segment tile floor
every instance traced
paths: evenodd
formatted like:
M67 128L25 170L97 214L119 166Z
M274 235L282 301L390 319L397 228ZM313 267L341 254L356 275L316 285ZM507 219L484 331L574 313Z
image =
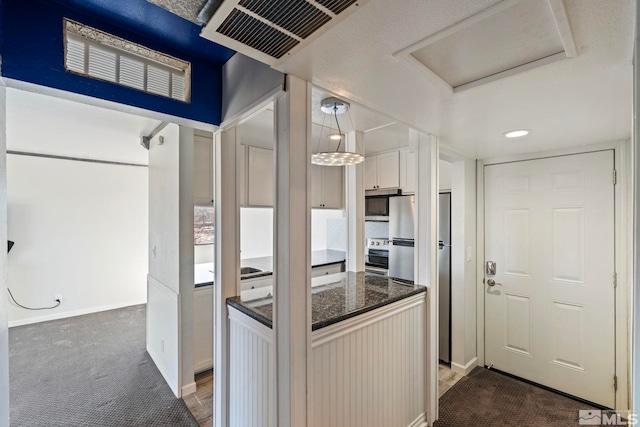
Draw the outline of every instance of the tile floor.
M195 393L184 398L185 403L194 417L201 427L213 427L212 415L213 405L213 372L210 370L196 375L196 381L197 389ZM463 377L462 375L452 371L447 365L439 364L439 398Z
M195 376L197 389L195 393L185 397L183 400L194 417L201 427L213 427L213 421L212 417L213 409L213 370L208 370Z
M441 397L455 384L464 376L451 370L450 367L441 363L439 366L438 380L439 379L438 383L439 397Z

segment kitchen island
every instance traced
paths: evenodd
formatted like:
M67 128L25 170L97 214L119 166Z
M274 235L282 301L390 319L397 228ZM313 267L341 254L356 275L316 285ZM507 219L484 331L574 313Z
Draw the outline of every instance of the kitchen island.
M312 345L310 381L311 405L314 426L424 426L425 398L426 288L411 282L368 273L347 272L312 278L312 311L311 339ZM275 426L273 408L274 366L272 318L273 308L272 289L257 289L244 292L240 296L227 299L230 322L230 356L233 361L230 373L230 426Z

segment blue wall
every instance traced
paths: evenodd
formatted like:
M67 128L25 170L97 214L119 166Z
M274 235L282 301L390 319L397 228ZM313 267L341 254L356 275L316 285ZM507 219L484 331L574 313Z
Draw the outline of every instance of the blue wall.
M69 0L65 1L19 0L2 0L0 15L0 52L2 56L2 76L164 113L218 125L221 119L222 66L235 52L199 37L200 27L144 0ZM74 20L145 46L190 62L192 67L191 102L186 103L70 73L64 69L63 26L63 17Z

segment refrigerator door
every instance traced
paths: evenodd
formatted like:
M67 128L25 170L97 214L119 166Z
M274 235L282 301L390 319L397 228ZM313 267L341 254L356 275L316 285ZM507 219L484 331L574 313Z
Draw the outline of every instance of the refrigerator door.
M450 303L451 299L451 284L450 280L451 250L450 244L451 240L450 213L450 193L443 193L439 195L439 230L438 234L439 242L438 260L439 278L438 282L439 298L439 359L445 362L450 362L451 357L450 352L451 347L450 340L451 307Z
M414 239L414 215L415 209L414 200L414 196L389 197L389 238L394 239L398 238L405 239Z
M391 240L391 244L389 250L389 276L414 281L414 275L414 196L389 197L389 236Z
M389 276L414 281L414 239L392 239L389 251Z

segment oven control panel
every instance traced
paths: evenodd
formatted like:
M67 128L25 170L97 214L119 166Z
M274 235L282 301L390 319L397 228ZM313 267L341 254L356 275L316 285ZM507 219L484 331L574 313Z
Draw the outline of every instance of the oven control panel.
M389 239L381 238L368 238L367 241L367 249L377 249L388 250L390 245L390 241Z

